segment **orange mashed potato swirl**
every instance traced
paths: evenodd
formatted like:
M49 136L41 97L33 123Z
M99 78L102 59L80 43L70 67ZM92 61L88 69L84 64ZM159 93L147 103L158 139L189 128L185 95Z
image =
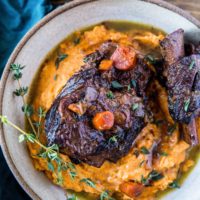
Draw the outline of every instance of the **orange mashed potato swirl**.
M144 128L138 137L134 146L128 154L116 163L112 163L107 161L99 168L94 167L83 163L76 165L76 173L83 177L89 178L97 184L95 189L80 182L80 177L76 177L73 181L66 170L61 172L63 177L62 187L65 189L71 189L77 192L84 191L90 193L99 194L99 191L108 190L112 193L116 193L119 199L150 200L155 198L155 194L159 191L165 190L169 184L173 182L182 168L186 170L194 163L191 160L186 162L187 158L187 151L190 147L187 143L180 139L180 134L178 125L171 135L167 135L167 129L164 125L149 124ZM43 64L38 76L37 84L37 88L31 101L36 110L40 106L48 110L52 103L66 82L74 73L78 71L83 64L83 57L89 53L94 52L104 41L111 40L120 44L131 46L141 54L147 53L142 49L145 45L149 47L148 50L152 50L158 48L160 40L164 37L163 34L156 34L146 31L138 33L136 32L131 34L119 32L110 29L106 29L102 24L89 31L82 33L77 32L76 36L81 38L79 44L74 44L71 40L67 40L59 45L59 51L68 55L59 65L57 70L55 64L56 54L52 54ZM146 177L153 169L163 174L163 178L157 181L153 182L151 186L144 188L140 195L131 198L121 192L121 184L132 181L141 183L141 177ZM164 88L161 87L158 82L154 82L152 88L157 91L158 97L155 104L160 106L159 111L155 114L157 119L164 119L170 124L174 123L168 112L167 96ZM34 165L37 170L44 171L50 180L57 184L57 173L49 170L45 159L34 156L41 150L37 145L28 143L28 147L33 158ZM159 148L159 152L165 152L165 155L161 155L156 157L153 157L149 164L149 155L141 153L142 148L150 149L159 141L160 143ZM66 155L62 155L62 158L67 161L71 161ZM45 142L45 133L43 132L40 139Z

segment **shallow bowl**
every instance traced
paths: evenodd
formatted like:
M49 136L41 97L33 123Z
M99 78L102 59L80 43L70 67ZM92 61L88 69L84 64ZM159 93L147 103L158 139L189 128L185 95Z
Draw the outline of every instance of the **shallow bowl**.
M11 63L19 63L26 66L23 72L22 85L29 86L39 66L49 51L53 48L67 36L74 31L106 20L127 20L152 25L162 29L167 32L171 32L179 28L184 28L186 39L195 42L200 41L200 22L182 10L165 2L158 0L100 0L96 1L86 0L77 1L75 0L55 10L44 18L27 33L15 49L10 58L5 69L2 77L0 93L0 114L6 115L13 122L21 127L24 127L24 117L21 111L21 99L13 97L13 91L17 86L10 73L9 68ZM66 199L64 190L52 184L44 174L35 170L32 164L26 145L19 144L17 132L12 128L7 126L1 125L1 145L5 157L10 168L18 181L24 189L33 199L52 200L64 200ZM200 182L200 162L198 162L180 189L172 192L163 197L164 200L200 200L200 192L199 188Z

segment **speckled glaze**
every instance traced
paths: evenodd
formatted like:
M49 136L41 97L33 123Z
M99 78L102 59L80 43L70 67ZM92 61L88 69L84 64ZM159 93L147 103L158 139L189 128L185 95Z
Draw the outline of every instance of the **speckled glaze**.
M182 10L165 2L158 0L100 0L96 1L92 0L75 0L57 9L48 15L29 31L24 37L15 49L10 58L5 69L2 77L0 93L0 114L6 115L12 122L24 128L24 117L21 111L21 102L20 98L15 98L12 92L17 86L9 72L9 67L11 63L20 63L27 66L23 72L22 85L29 86L38 68L48 52L67 36L70 33L83 27L98 23L105 20L128 20L152 25L161 28L167 32L171 32L178 28L183 28L186 32L186 39L196 42L200 39L200 22ZM34 200L38 199L47 200L66 200L65 192L50 182L43 173L39 172L34 169L25 144L23 145L18 143L17 132L10 127L1 125L1 146L8 164L13 173L18 181L24 189ZM200 161L179 190L174 191L162 198L165 200L200 200L200 192L199 188L200 182Z

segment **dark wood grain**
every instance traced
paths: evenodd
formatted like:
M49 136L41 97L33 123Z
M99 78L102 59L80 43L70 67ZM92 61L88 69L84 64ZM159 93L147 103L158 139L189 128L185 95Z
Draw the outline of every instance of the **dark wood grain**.
M166 1L179 7L189 12L195 17L200 20L200 0L166 0Z

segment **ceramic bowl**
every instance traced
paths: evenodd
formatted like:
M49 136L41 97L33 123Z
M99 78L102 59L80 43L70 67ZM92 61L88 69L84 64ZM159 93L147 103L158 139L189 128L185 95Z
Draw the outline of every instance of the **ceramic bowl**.
M186 39L196 42L200 39L200 23L190 15L174 6L159 0L148 0L144 1L138 0L101 0L97 1L85 0L73 1L55 10L44 18L27 33L15 49L10 58L4 71L1 83L0 106L0 114L6 115L12 122L24 128L24 117L21 111L21 99L13 97L13 90L17 87L16 83L9 72L9 67L11 63L19 63L27 66L23 72L22 84L26 86L30 85L35 73L48 52L60 42L69 34L78 29L107 20L126 20L149 24L160 28L167 32L171 32L179 28L184 28ZM44 174L35 170L33 166L26 145L18 144L18 133L12 128L7 126L1 125L1 145L5 157L10 168L18 181L24 189L34 200L38 199L47 200L66 200L65 192L60 188L52 184ZM200 192L199 188L200 182L200 162L198 162L180 189L172 192L163 197L164 200L200 200Z

